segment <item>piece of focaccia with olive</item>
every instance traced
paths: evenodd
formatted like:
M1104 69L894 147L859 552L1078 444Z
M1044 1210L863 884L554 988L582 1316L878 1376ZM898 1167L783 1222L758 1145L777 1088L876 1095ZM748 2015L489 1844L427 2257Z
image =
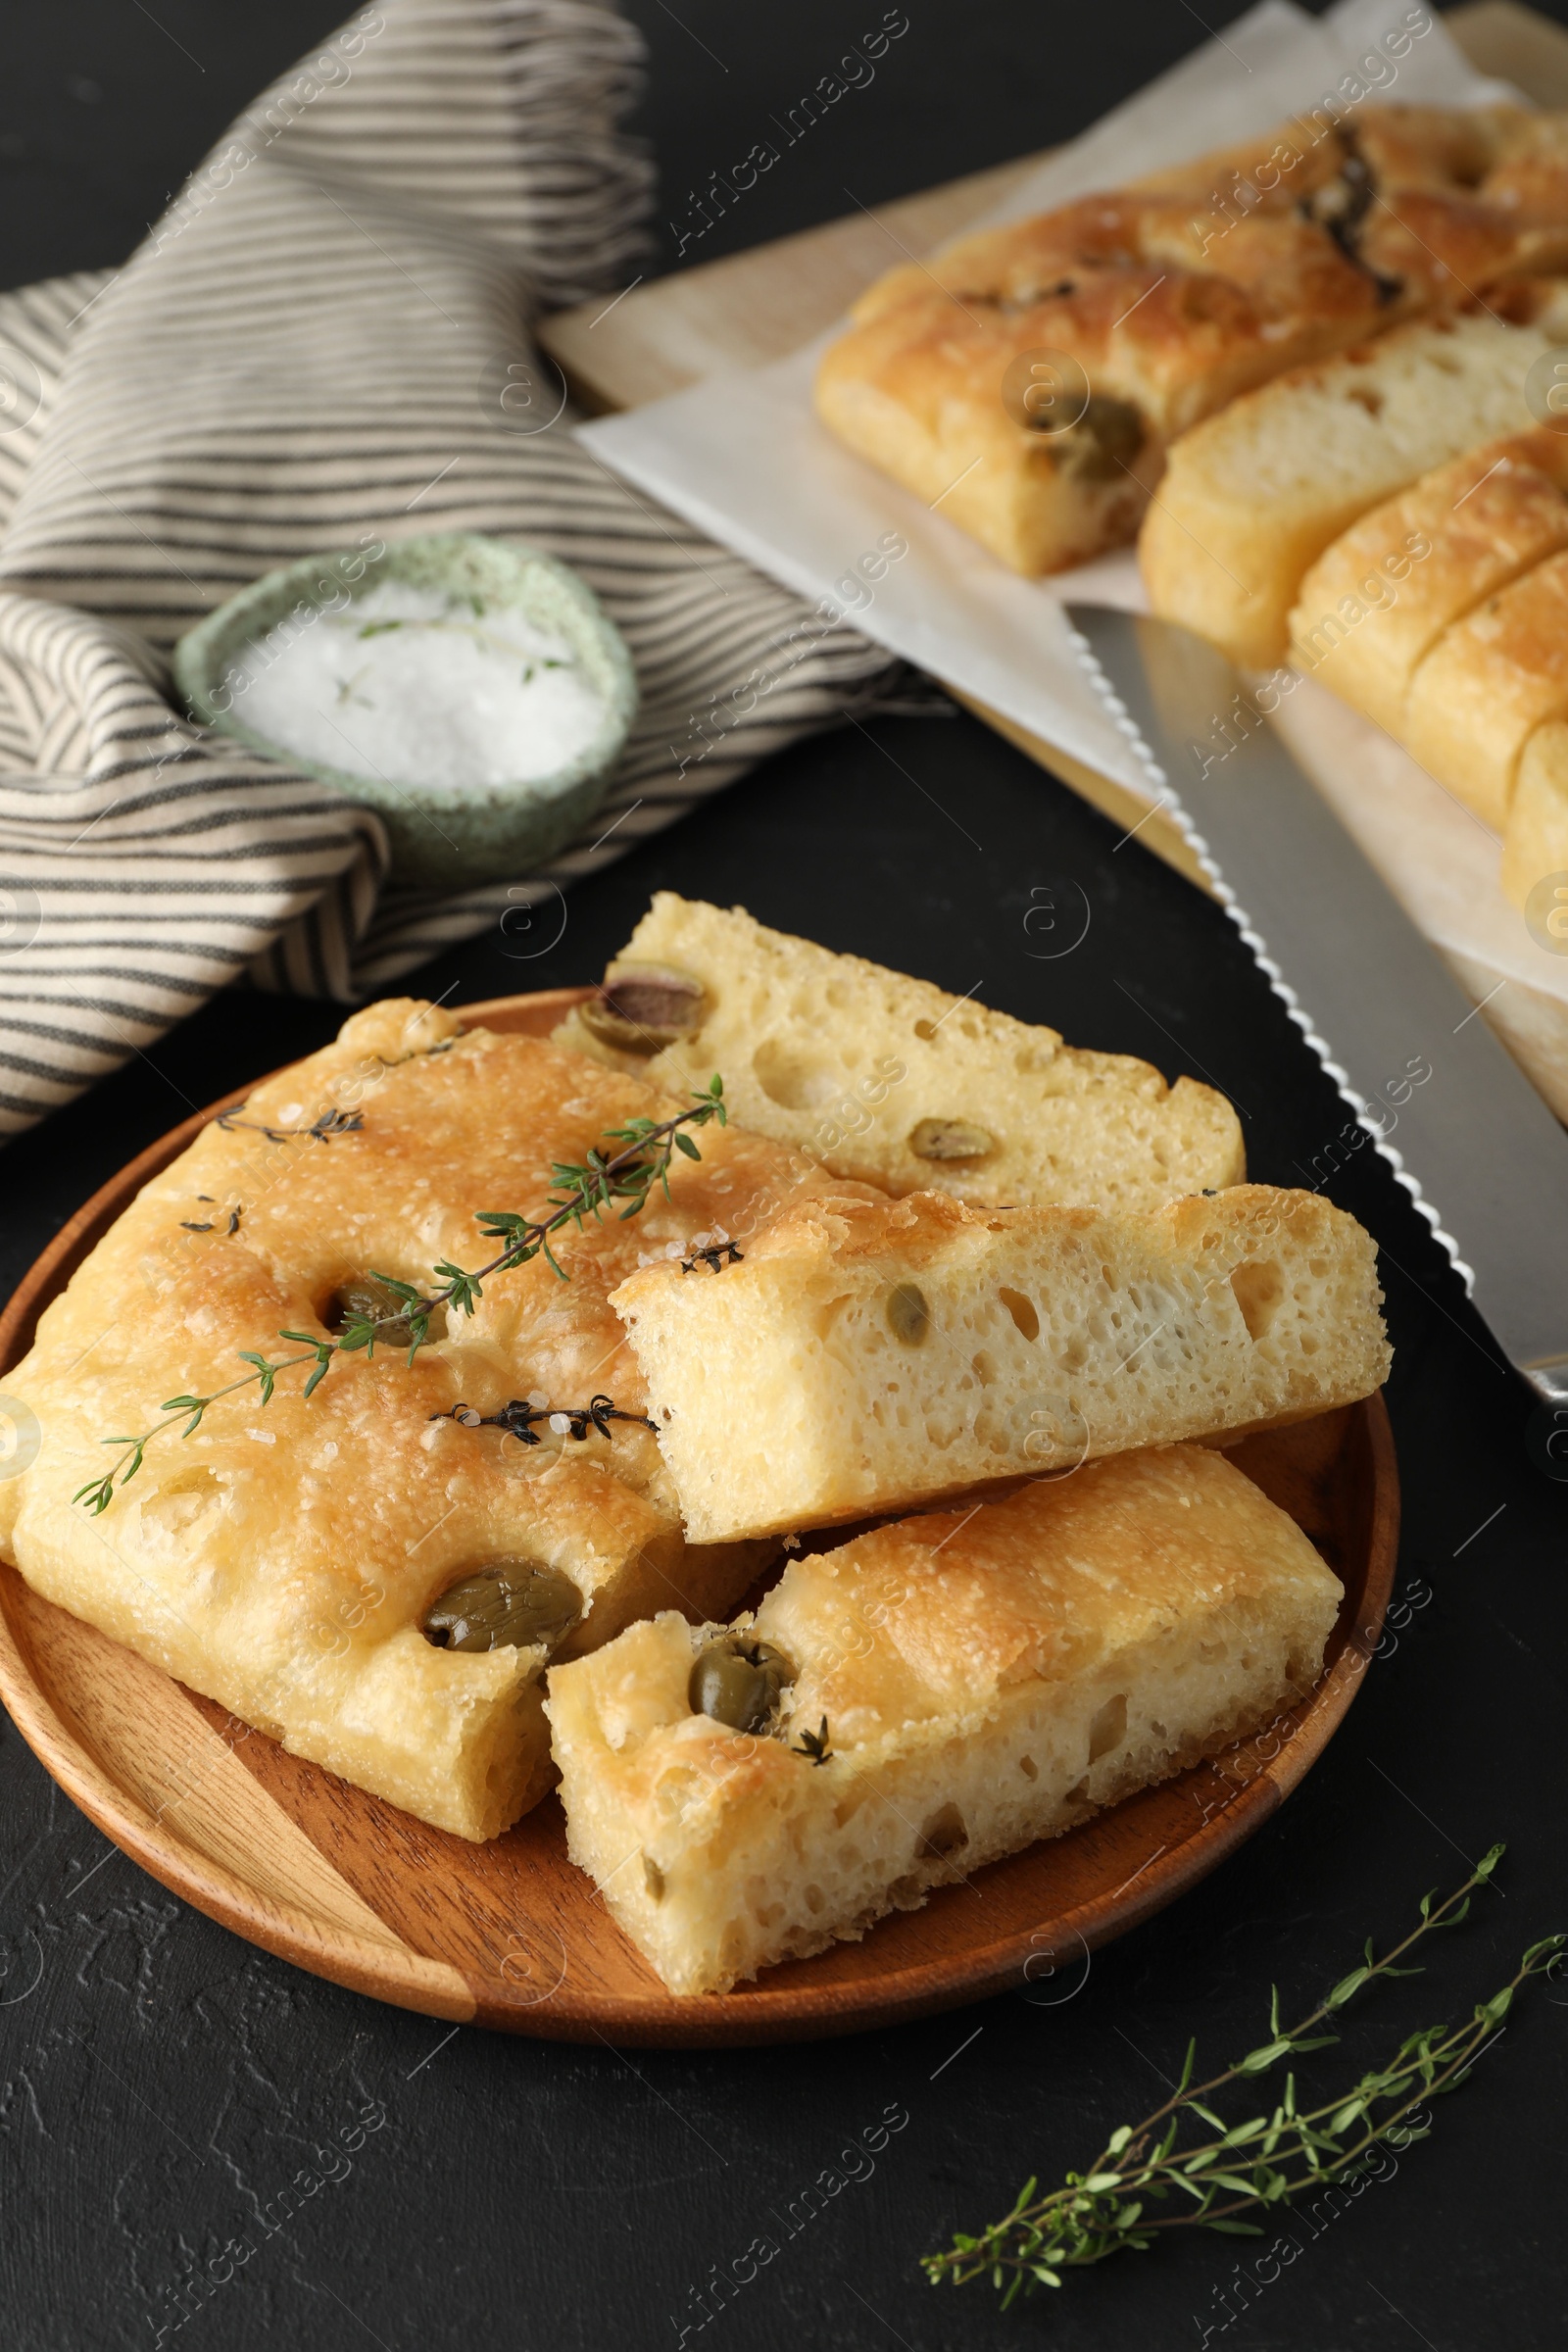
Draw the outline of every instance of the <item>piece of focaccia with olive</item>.
M689 1544L646 1412L644 1383L608 1296L650 1253L690 1253L722 1223L824 1181L798 1153L737 1127L707 1123L637 1215L565 1226L544 1254L485 1282L473 1314L442 1308L411 1366L394 1282L428 1295L443 1259L472 1270L495 1254L477 1220L491 1210L540 1215L569 1165L617 1151L612 1132L637 1119L664 1120L689 1105L536 1039L470 1030L438 1008L400 1000L356 1014L334 1045L260 1087L146 1186L41 1317L34 1346L5 1384L42 1432L36 1459L0 1486L0 1552L40 1592L303 1755L435 1824L474 1839L496 1835L553 1779L541 1701L546 1661L586 1650L655 1609L726 1614L774 1546ZM314 1352L358 1314L393 1314L374 1351L338 1352L309 1397ZM133 1476L111 1441L156 1430ZM102 1512L73 1497L114 1470ZM173 1397L214 1397L190 1431ZM264 1384L255 1364L293 1363Z
M709 1070L721 1069L733 1116L747 1126L808 1153L832 1173L897 1194L935 1189L975 1203L1101 1203L1129 1211L1242 1181L1246 1170L1239 1119L1224 1096L1185 1075L1169 1086L1157 1070L1135 1057L1069 1047L1054 1029L1028 1024L862 959L768 929L747 914L659 892L594 999L567 1015L555 1040L674 1092L704 1083Z
M1093 1463L1061 1483L1036 1483L1001 1502L884 1525L835 1550L795 1560L750 1618L699 1630L670 1613L634 1627L592 1656L551 1669L548 1699L572 1858L595 1879L613 1917L676 1993L717 1991L778 1960L812 1953L1039 1838L1059 1835L1140 1788L1184 1770L1293 1705L1317 1679L1343 1593L1300 1529L1222 1457L1200 1446L1177 1446Z

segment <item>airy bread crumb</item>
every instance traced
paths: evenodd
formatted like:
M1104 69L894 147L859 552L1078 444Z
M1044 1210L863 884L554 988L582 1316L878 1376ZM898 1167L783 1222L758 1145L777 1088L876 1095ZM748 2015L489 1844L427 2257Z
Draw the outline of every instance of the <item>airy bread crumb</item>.
M810 1954L1037 1838L1060 1834L1136 1789L1184 1770L1293 1706L1318 1677L1342 1588L1297 1526L1219 1454L1184 1446L1117 1457L961 1514L923 1516L879 1529L832 1552L794 1560L745 1629L782 1653L791 1670L773 1736L746 1736L690 1709L687 1684L705 1636L671 1613L634 1627L593 1656L551 1669L547 1703L572 1859L592 1876L616 1921L675 1993L719 1991L783 1958ZM817 1766L802 1748L826 1718L830 1760Z
M649 1264L622 1284L610 1302L626 1323L691 1541L720 1541L883 1513L997 1479L1024 1477L1096 1455L1299 1417L1369 1395L1389 1370L1373 1241L1352 1218L1312 1193L1244 1186L1130 1218L1083 1208L971 1209L937 1193L891 1202L821 1196L787 1209L720 1272Z
M1242 1182L1246 1167L1239 1120L1222 1094L1184 1075L1169 1087L1156 1069L1134 1057L1068 1047L1054 1029L1024 1023L934 986L764 927L747 914L659 892L610 973L647 964L687 973L701 990L696 1026L674 1043L639 1056L609 1046L573 1011L555 1039L679 1094L721 1073L732 1116L743 1125L806 1152L834 1174L901 1194L930 1188L970 1201L1105 1203L1137 1211L1186 1193ZM967 1144L979 1146L978 1155L938 1157Z

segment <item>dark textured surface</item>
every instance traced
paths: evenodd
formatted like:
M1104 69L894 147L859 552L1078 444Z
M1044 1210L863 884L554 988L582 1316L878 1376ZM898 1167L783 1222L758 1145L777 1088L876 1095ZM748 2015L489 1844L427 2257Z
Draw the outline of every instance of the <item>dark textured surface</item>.
M1455 2012L1502 1980L1526 1939L1568 1922L1562 1854L1566 1492L1537 1475L1523 1446L1527 1407L1384 1162L1364 1153L1330 1188L1382 1241L1397 1360L1391 1396L1407 1496L1403 1621L1332 1749L1273 1825L1196 1895L1081 1970L905 2032L810 2048L688 2056L511 2042L380 2009L258 1954L161 1891L87 1825L0 1723L0 2340L21 2352L93 2352L179 2340L223 2350L675 2347L681 2337L786 2352L1056 2343L1068 2352L1221 2342L1242 2352L1530 2352L1563 2342L1562 2120L1568 2101L1568 1986L1538 1988L1424 2143L1338 2217L1288 2221L1300 2252L1228 2326L1217 2298L1245 2245L1212 2237L1162 2247L999 2319L987 2289L930 2290L915 2256L1003 2210L1025 2174L1055 2177L1162 2096L1190 2032L1220 2061L1255 2041L1272 1979L1298 2010L1496 1836L1511 1840L1501 1887L1419 1979L1351 2020L1341 2065L1367 2064L1396 2030ZM1240 1102L1255 1175L1296 1182L1346 1112L1220 912L976 723L885 719L793 752L574 895L555 945L494 935L437 966L423 985L461 1000L594 976L657 885L748 905L761 918L904 966L1091 1042L1213 1079ZM74 0L0 30L0 164L5 279L115 261L257 81L335 22L332 5L247 12L209 0ZM911 26L874 86L852 97L691 260L899 192L1067 134L1200 36L1186 6L927 11L910 3ZM178 1116L330 1034L329 1009L239 997L210 1010L0 1159L0 1291L94 1186ZM811 1L788 14L637 0L656 73L643 122L660 142L669 214L879 15ZM695 2293L761 2237L777 2250L703 2328ZM1048 961L1047 892L1088 936Z

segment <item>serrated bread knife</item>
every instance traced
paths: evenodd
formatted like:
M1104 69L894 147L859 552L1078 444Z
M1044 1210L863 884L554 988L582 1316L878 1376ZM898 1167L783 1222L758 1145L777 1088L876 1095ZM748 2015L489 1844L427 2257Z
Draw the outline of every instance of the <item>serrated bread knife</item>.
M1066 606L1089 673L1144 762L1158 799L1182 824L1237 926L1355 1113L1435 1229L1503 1351L1544 1400L1568 1402L1568 1136L1260 713L1239 670L1203 638L1171 623L1101 606Z

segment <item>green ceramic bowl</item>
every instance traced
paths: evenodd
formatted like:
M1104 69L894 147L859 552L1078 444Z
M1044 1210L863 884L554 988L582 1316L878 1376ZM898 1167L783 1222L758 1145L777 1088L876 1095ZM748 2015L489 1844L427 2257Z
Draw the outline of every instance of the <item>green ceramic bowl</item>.
M396 875L407 881L462 886L521 875L559 852L600 806L638 704L634 667L624 641L586 584L564 564L525 542L448 532L396 541L368 560L363 548L317 555L270 573L246 587L185 634L174 650L175 679L193 717L375 809L387 828ZM304 758L245 723L243 650L289 615L340 611L388 579L465 600L479 596L490 613L511 611L570 644L586 680L604 704L603 728L569 762L547 777L455 788L353 773Z

